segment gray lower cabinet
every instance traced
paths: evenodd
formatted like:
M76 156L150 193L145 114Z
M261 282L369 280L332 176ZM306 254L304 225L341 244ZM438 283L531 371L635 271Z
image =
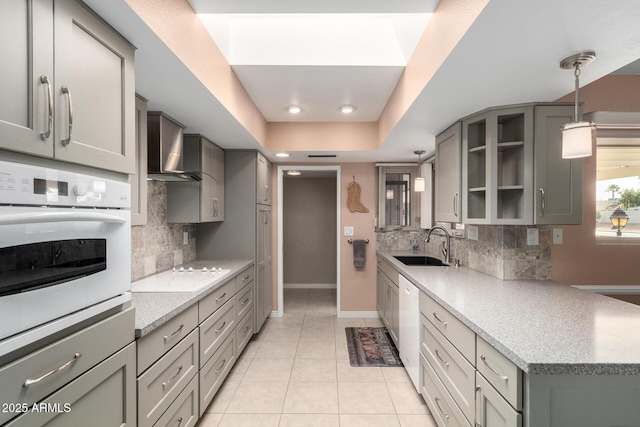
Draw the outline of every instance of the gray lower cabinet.
M194 426L215 396L242 351L253 335L254 278L256 273L252 264L230 278L207 296L138 340L138 375L137 382L138 404L137 426Z
M377 306L379 315L388 330L390 335L396 346L399 346L399 296L398 275L397 271L381 258L378 258L377 279Z
M4 424L28 408L28 412L14 419L10 425L31 427L45 425L94 425L105 426L136 425L135 416L136 409L135 382L134 308L129 308L77 331L0 368L0 402L8 404L21 404L20 408L0 412L0 423ZM101 420L93 420L94 415L105 413Z

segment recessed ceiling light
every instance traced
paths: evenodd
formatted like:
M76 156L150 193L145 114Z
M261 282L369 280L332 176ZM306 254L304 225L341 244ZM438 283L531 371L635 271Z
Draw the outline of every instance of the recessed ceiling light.
M290 156L289 154L284 152L279 152L281 153L276 153L276 155L277 157L286 158Z
M348 114L354 112L356 109L357 111L357 106L348 104L346 105L341 105L343 106L339 107L339 111L345 114Z
M301 172L297 170L289 170L288 172L287 170L287 175L292 176L300 176L301 174Z
M286 109L289 113L293 114L297 114L303 111L302 107L298 105L289 105Z

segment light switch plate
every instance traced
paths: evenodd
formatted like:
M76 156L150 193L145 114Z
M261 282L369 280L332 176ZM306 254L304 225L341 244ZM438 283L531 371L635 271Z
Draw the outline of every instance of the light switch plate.
M532 246L538 245L539 243L539 230L536 228L527 228L527 245Z
M345 226L344 229L344 236L353 236L354 234L354 227L352 226Z
M563 230L561 229L553 229L553 244L555 244L559 245L563 244Z
M478 239L478 228L477 226L469 225L467 228L468 235L468 239L477 241Z
M188 245L189 241L189 232L185 231L184 233L183 231L183 245Z

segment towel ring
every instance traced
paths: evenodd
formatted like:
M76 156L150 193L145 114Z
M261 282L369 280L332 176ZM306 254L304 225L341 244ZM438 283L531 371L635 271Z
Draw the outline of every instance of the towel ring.
M353 238L352 240L351 238L346 241L350 244L354 243L353 242ZM365 243L369 244L367 243L369 243L369 239L365 239Z

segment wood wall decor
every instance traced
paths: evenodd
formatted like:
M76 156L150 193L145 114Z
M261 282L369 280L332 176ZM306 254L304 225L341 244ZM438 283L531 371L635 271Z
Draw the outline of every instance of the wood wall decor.
M355 176L353 176L353 182L349 184L347 188L348 194L347 206L350 212L355 213L368 213L369 209L364 206L360 201L361 189L360 185L355 181Z

